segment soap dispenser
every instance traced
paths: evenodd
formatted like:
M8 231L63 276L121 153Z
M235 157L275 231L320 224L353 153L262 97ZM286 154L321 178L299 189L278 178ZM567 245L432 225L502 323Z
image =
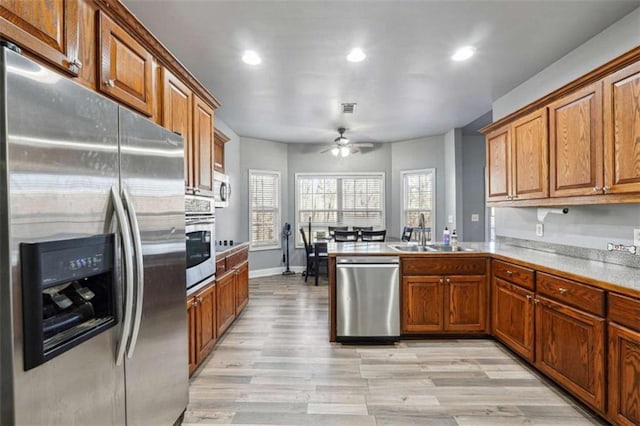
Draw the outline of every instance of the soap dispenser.
M447 226L444 230L443 233L443 243L445 246L449 246L450 242L450 233Z

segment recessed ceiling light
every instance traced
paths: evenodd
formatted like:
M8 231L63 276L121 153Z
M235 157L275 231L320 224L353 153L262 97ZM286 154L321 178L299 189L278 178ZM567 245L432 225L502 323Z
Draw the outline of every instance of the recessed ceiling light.
M359 62L365 59L366 55L361 48L353 48L347 56L346 59L351 62Z
M243 53L242 60L245 63L249 65L257 65L261 63L262 61L260 57L255 51L251 50L248 50Z
M471 46L466 46L459 48L451 57L452 60L457 61L462 61L468 59L473 56L475 52L475 48Z

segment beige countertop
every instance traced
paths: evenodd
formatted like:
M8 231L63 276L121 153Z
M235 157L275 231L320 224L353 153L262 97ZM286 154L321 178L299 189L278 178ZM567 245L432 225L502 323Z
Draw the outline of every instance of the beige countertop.
M632 267L564 255L546 251L520 247L504 243L460 243L460 247L473 249L474 251L440 252L401 252L389 246L398 245L407 245L407 243L369 243L357 242L355 243L329 243L328 248L329 256L333 257L345 255L393 255L405 257L438 257L451 255L468 257L472 256L485 255L507 261L511 261L544 272L567 275L574 279L616 291L640 297L640 269Z

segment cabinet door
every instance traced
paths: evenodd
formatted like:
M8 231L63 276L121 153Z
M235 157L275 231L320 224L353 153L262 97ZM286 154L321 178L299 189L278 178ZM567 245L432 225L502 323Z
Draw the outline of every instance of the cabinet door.
M99 87L102 92L126 104L149 117L152 113L153 107L153 59L151 54L129 34L104 14L99 13L99 50L101 58L101 64L99 68Z
M217 337L216 330L216 286L215 284L208 287L196 295L196 299L198 303L197 308L197 362L199 363L207 357L214 345Z
M486 331L487 303L486 276L445 276L444 297L444 330L449 331L467 331L471 332Z
M532 199L548 197L549 192L547 118L546 109L541 109L514 122L511 133L512 142L512 162L513 184L512 196L516 199Z
M583 195L602 194L603 182L603 140L602 129L603 125L602 106L602 81L571 94L553 103L549 107L550 190L550 196L557 197Z
M198 365L197 352L197 304L195 297L191 297L187 302L188 345L189 373L190 376L196 369Z
M59 68L73 75L77 75L82 65L74 61L78 59L78 0L2 0L0 7L0 33L24 49L38 56Z
M620 71L609 76L604 81L605 139L605 184L609 193L640 192L640 61Z
M616 424L632 426L640 424L640 333L631 330L616 324L609 324L609 362L608 366L609 380L609 400L608 413L610 417Z
M236 268L235 274L236 292L236 315L238 315L247 304L249 300L249 275L248 262L244 262Z
M440 276L404 276L402 284L402 332L411 333L417 333L431 331L443 331L443 285L444 279Z
M543 372L565 387L576 396L600 412L604 411L604 395L605 387L604 366L605 360L604 356L605 320L600 318L538 296L536 300L536 335L536 358L535 365Z
M195 179L194 186L200 191L207 193L212 193L213 189L214 139L214 110L202 100L195 96L193 110L193 137L195 150L194 154L195 162L194 166L195 174Z
M218 279L216 283L217 291L217 322L218 336L221 336L234 320L236 313L235 309L236 305L235 294L235 273L232 270Z
M499 278L493 278L493 321L494 335L510 348L531 362L534 360L534 325L533 292L514 285Z
M508 200L511 193L510 135L509 126L495 131L487 135L486 155L487 171L487 201L503 201Z
M192 134L192 111L193 95L191 90L183 83L167 70L162 67L162 125L171 131L179 133L183 136L184 144L185 185L188 190L194 187L193 180L194 174L194 170Z
M225 169L224 168L224 143L220 142L221 141L216 140L214 144L214 170L224 174Z

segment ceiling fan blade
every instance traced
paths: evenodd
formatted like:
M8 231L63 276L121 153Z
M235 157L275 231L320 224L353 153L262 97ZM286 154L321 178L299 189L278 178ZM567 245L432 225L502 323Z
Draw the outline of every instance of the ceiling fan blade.
M355 147L366 148L373 148L374 146L374 144L372 143L353 143L355 144L350 144Z
M335 148L336 148L336 145L334 144L328 144L330 145L326 145L318 152L323 153L330 151Z

